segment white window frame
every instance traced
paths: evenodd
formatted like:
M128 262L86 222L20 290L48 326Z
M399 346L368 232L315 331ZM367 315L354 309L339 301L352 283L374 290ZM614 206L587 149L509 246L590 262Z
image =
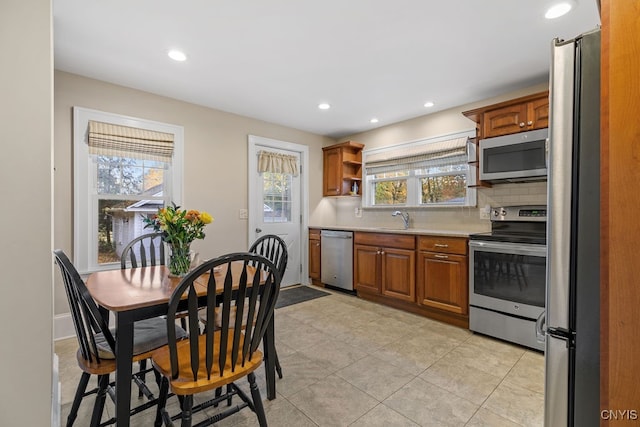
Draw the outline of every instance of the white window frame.
M171 184L169 188L163 189L165 200L170 200L181 206L183 193L184 147L184 130L182 126L174 125L74 106L73 111L74 183L74 264L81 274L86 274L96 271L120 268L120 263L98 265L97 204L98 198L95 179L96 163L92 160L87 142L88 134L88 124L90 120L173 134L174 138L173 156L166 180Z
M412 141L363 151L363 186L362 191L363 209L379 209L410 208L424 209L477 206L477 188L471 187L477 183L477 169L470 164L467 173L467 188L465 200L461 203L421 203L421 188L420 179L426 176L449 175L451 173L431 174L427 175L417 174L415 170L405 169L408 173L407 177L387 178L375 178L371 175L366 175L366 164L368 156L397 150L464 137L475 138L475 129ZM374 205L374 199L375 195L374 184L379 182L399 180L397 179L407 179L407 200L405 204L382 205ZM475 145L468 142L467 164L475 160Z

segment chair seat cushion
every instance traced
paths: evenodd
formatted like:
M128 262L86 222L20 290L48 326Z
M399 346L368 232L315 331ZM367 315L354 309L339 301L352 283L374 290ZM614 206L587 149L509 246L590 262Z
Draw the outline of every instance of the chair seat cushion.
M140 321L134 323L133 356L145 353L163 346L167 344L167 323L165 318L161 317L154 317L156 318L147 319ZM116 359L107 341L102 333L95 334L96 345L98 350L98 357L102 359ZM187 333L180 326L176 325L176 338L180 340L187 337ZM112 335L116 333L115 329L111 329Z

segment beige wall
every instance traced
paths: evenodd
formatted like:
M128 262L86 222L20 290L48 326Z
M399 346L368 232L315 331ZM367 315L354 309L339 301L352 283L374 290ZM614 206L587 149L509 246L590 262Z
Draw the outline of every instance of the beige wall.
M0 50L3 56L0 84L0 128L2 132L3 154L0 161L0 182L2 199L5 204L0 215L2 294L0 298L0 323L2 342L0 353L0 375L3 385L0 394L0 426L47 426L51 424L52 368L52 280L53 272L52 251L52 170L51 166L52 134L52 80L53 72L50 0L3 0L0 4Z
M545 83L525 89L504 94L500 96L408 120L346 137L341 140L352 140L365 144L365 150L382 147L474 129L476 124L462 115L464 111L547 90L549 85ZM408 209L413 221L413 227L417 228L483 231L489 229L489 220L480 220L478 208L431 208L427 209ZM504 205L527 204L546 204L546 182L523 184L500 184L488 189L478 189L477 207ZM401 219L391 217L389 209L373 209L363 210L361 219L355 216L355 208L360 206L360 199L346 198L334 198L331 203L336 211L336 223L321 225L365 226L397 226Z
M206 228L207 238L194 242L194 249L207 259L228 252L247 249L247 221L238 219L238 209L248 208L247 158L248 138L250 134L309 146L309 201L310 223L319 222L326 216L332 218L334 214L326 203L322 203L322 146L334 143L332 139L172 99L63 72L55 71L54 99L55 109L55 209L56 217L54 243L72 255L73 238L72 127L72 107L77 106L183 126L185 143L184 154L184 182L183 207L209 211L216 220ZM55 291L55 314L67 313L68 309L62 287L57 283Z

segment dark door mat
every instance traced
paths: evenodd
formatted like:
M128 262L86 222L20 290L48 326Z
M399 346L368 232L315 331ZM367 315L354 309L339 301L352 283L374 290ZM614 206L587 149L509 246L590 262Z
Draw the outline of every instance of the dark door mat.
M311 288L307 286L300 286L287 289L282 289L279 294L275 307L276 309L325 296L330 295L330 293Z

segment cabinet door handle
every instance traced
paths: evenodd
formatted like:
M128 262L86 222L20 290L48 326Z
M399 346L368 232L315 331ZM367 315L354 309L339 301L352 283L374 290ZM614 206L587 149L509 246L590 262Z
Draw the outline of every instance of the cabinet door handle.
M383 255L386 253L383 251L381 251L380 254Z
M434 247L439 248L447 248L450 246L447 244L442 244L436 243L435 242Z
M316 246L320 246L320 243L316 243Z
M531 126L533 123L533 121L529 121L528 120L527 125Z
M524 122L520 122L519 124L519 128L520 126L521 128L525 126L525 123Z
M435 254L434 257L440 259L448 259L448 256L446 255Z

